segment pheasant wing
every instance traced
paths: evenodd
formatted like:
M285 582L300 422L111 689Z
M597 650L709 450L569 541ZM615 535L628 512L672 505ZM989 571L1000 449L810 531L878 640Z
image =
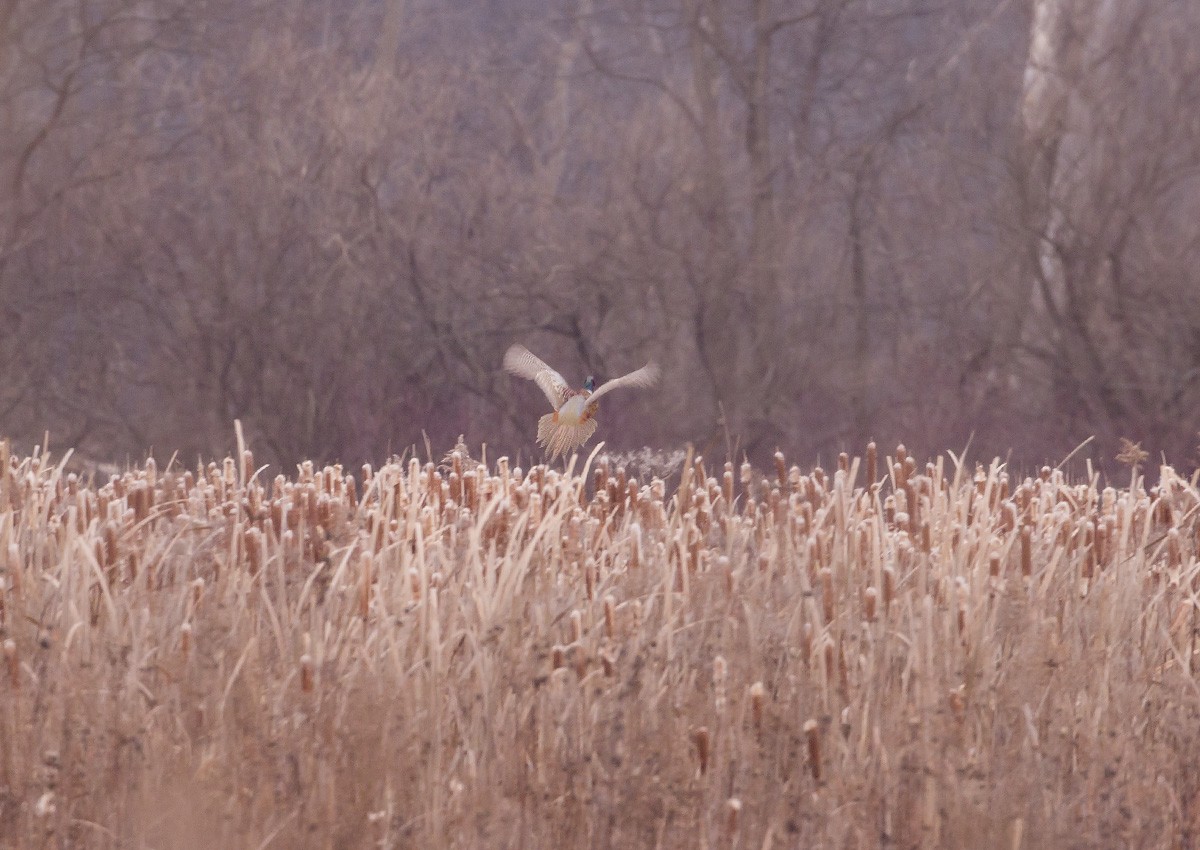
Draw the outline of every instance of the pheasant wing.
M555 410L559 409L570 394L570 389L564 378L556 371L522 345L514 344L506 352L503 364L505 369L513 374L536 382L552 405Z
M660 375L660 368L652 361L641 368L623 376L607 381L588 397L589 406L598 402L600 397L611 390L624 387L641 388L650 387L657 383Z

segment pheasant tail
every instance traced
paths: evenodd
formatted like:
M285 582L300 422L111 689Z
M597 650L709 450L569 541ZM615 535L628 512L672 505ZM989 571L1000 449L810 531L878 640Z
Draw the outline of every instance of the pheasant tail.
M555 422L556 414L550 412L539 419L537 440L550 455L551 461L559 455L564 455L584 444L594 433L597 427L595 419L589 418L570 424Z

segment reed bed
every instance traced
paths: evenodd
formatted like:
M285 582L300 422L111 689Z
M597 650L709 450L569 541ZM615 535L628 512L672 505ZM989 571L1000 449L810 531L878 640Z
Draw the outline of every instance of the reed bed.
M438 464L409 459L353 470L302 464L295 477L264 478L250 451L191 470L148 462L96 487L42 452L18 458L0 446L0 848L345 848L1189 847L1194 844L1200 788L1200 692L1196 680L1198 487L1164 465L1150 490L1135 467L1126 486L1070 480L1053 468L1019 479L997 462L982 466L867 450L827 471L790 466L781 454L768 472L688 456L676 481L638 480L595 453L565 469L478 463L459 450Z

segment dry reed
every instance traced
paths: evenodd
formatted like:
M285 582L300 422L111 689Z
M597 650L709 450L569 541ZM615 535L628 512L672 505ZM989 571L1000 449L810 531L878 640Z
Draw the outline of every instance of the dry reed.
M442 465L398 460L358 471L303 464L294 476L263 480L244 444L234 458L188 470L149 462L98 486L67 473L65 459L0 452L0 646L0 847L653 847L741 846L936 847L1185 846L1195 838L1200 808L1200 690L1195 679L1200 492L1168 466L1150 490L1135 467L1127 487L1072 481L1053 468L1020 480L998 463L971 468L939 458L920 466L902 447L887 459L871 444L866 462L844 455L833 474L790 467L779 452L771 478L688 455L675 490L603 460L562 469L477 463L459 446Z

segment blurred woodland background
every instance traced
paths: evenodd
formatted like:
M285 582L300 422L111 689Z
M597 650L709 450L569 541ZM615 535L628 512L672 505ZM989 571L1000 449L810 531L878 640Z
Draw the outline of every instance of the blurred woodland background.
M666 376L660 392L613 394L596 435L615 448L676 447L688 439L721 460L731 440L755 460L778 447L815 461L873 438L923 452L964 447L1033 463L1059 459L1092 433L1103 447L1126 435L1183 466L1195 458L1200 390L1200 4L1189 0L41 0L0 0L0 433L108 460L179 453L186 463L229 450L237 417L262 458L290 465L303 457L361 463L430 439L438 456L458 437L527 456L545 402L534 386L501 373L502 352L519 340L574 380L614 375L658 358Z

